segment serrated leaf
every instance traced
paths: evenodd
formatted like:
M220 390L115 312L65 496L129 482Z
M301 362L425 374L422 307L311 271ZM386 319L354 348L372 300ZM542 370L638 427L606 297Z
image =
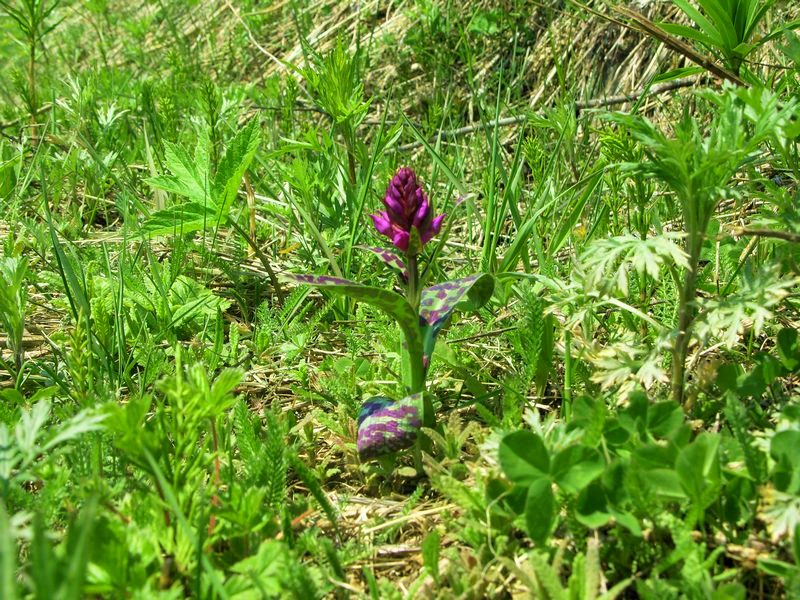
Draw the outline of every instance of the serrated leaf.
M201 230L216 222L213 208L196 202L187 202L164 209L153 214L140 228L143 233L154 236L177 234L181 235Z
M147 183L153 187L181 195L199 203L214 202L210 197L210 183L207 172L199 172L196 161L181 147L165 140L165 165L172 175L164 175L146 179Z
M244 174L254 157L260 142L259 124L257 119L252 119L244 128L240 130L229 144L223 157L220 162L214 181L214 196L218 209L218 215L221 220L227 219L229 211L238 193Z

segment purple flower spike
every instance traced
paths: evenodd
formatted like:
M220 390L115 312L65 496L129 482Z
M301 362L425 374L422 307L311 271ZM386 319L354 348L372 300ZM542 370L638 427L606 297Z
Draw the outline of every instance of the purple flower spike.
M433 216L433 210L427 195L417 181L416 175L412 169L404 167L398 170L389 183L384 199L386 210L374 215L370 215L378 232L388 237L394 246L406 253L409 249L412 229L416 229L422 246L440 232L445 215Z

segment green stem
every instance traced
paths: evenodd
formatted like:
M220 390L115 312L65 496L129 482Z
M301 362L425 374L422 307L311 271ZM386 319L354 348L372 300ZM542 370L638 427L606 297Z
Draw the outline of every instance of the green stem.
M571 331L565 328L564 339L564 347L565 351L564 364L564 383L562 407L562 417L568 421L571 414L572 387L572 373L573 367L571 353Z
M694 319L693 302L696 291L697 272L702 246L702 235L691 235L688 241L689 259L689 265L679 297L679 313L676 338L673 350L673 359L671 383L671 394L674 401L680 404L684 401L686 361L690 339L690 329Z
M422 345L412 344L407 338L406 342L408 355L408 363L410 371L410 394L423 393L423 415L422 422L425 427L434 427L436 422L432 403L430 398L426 393L426 370L423 360L424 355ZM419 323L419 314L420 292L419 285L420 277L417 256L413 251L406 252L406 265L408 272L408 281L406 298L412 307Z

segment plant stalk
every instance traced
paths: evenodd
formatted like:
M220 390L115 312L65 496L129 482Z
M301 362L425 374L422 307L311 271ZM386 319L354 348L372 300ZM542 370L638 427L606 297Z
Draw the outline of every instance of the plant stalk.
M696 291L697 273L702 245L702 235L696 234L691 236L688 241L689 249L689 265L679 297L679 311L676 340L673 349L673 360L671 382L671 394L673 401L683 405L685 393L685 384L686 361L690 339L690 329L694 319L693 302Z

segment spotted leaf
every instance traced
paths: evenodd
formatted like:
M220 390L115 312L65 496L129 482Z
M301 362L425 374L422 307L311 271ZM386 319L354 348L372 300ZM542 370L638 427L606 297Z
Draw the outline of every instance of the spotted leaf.
M477 310L490 299L494 289L494 278L488 274L475 274L467 277L438 284L427 288L422 291L420 303L420 321L431 328L447 320L454 310Z
M381 396L371 398L362 405L358 419L357 447L360 459L367 460L410 447L415 443L421 426L421 418L423 394L417 393L397 401Z
M349 280L330 276L307 274L283 274L284 278L292 282L309 285L358 300L366 302L381 309L397 321L405 337L409 375L412 379L408 381L413 389L414 380L418 380L420 376L412 377L412 370L418 373L422 366L423 341L419 323L419 319L414 310L404 297L392 291L370 286L363 285Z
M391 251L383 248L367 246L358 246L358 248L371 252L379 258L385 264L399 273L406 283L408 280L408 272L405 264L401 258L398 255Z

